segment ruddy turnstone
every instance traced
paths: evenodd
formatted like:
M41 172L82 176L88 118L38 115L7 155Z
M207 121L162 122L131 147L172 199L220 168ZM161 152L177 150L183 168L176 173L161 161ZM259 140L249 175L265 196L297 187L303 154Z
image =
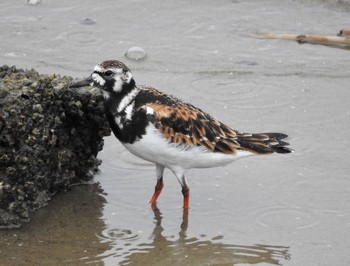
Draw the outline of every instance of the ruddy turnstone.
M293 150L286 147L288 143L281 140L288 136L281 133L243 133L227 126L200 109L190 104L148 86L137 85L130 70L124 63L114 60L109 60L96 65L93 72L89 77L70 86L74 88L91 85L101 89L106 103L106 115L112 130L123 146L133 154L156 165L156 171L157 181L154 193L150 201L152 204L156 202L163 188L163 173L165 168L170 169L178 179L182 188L182 193L184 198L183 206L186 210L189 206L189 199L190 191L185 175L186 170L192 168L205 168L225 165L243 157L256 154L289 153Z

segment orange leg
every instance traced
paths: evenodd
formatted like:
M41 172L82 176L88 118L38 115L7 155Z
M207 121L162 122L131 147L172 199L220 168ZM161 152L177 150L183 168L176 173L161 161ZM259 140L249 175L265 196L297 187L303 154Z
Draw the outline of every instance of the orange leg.
M183 209L183 214L181 227L181 231L180 233L184 235L185 235L186 231L188 227L188 220L189 210L187 209Z
M163 182L163 178L159 178L161 179L158 179L155 187L155 191L150 201L151 204L154 204L157 200L164 186Z
M184 210L188 210L189 208L189 202L190 190L187 184L187 181L184 175L184 169L179 168L177 169L171 169L175 175L179 182L182 188L182 193L184 198L183 202L183 206Z
M186 185L182 187L182 192L184 199L183 203L183 207L184 209L188 209L189 207L189 202L190 190L188 186Z

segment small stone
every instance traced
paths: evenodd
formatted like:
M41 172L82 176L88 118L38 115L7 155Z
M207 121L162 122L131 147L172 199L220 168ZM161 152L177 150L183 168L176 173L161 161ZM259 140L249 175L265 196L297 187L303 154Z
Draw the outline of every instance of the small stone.
M242 61L238 61L237 64L247 65L250 66L255 66L259 64L255 61L249 60L240 60Z
M28 4L33 5L37 5L41 3L41 0L28 0L28 2L27 0Z
M86 25L93 25L97 23L92 19L90 18L85 18L79 22L81 23L79 24Z
M124 54L125 56L126 57L133 60L143 60L145 59L147 55L144 49L140 47L130 47L127 52Z

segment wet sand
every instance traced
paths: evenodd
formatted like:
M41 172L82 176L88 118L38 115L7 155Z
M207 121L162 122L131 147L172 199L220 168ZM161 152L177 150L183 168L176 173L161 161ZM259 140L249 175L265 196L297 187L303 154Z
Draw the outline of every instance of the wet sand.
M47 0L34 7L20 1L0 4L1 37L0 56L2 64L15 65L22 68L33 68L43 73L57 73L80 77L88 76L96 62L112 58L124 61L132 70L137 83L152 85L158 89L191 102L233 128L244 131L259 132L277 131L287 133L294 153L290 155L277 155L247 158L223 168L189 171L188 178L191 191L191 207L188 213L183 213L180 186L170 170L165 172L165 187L155 210L148 205L155 183L155 166L130 155L114 137L106 137L104 149L99 155L103 162L93 184L76 187L67 192L56 195L50 204L33 215L32 221L19 230L0 231L0 261L6 265L128 265L240 265L247 264L270 265L346 265L350 263L349 246L350 205L349 124L350 112L348 107L350 72L349 50L277 40L254 39L247 33L266 32L300 34L334 35L341 29L349 26L350 2L314 0L306 1L223 1L180 2L136 1L121 2L110 0L103 3L80 1L51 1ZM135 61L125 58L124 53L132 46L142 47L148 54L144 61ZM87 17L97 23L85 23Z

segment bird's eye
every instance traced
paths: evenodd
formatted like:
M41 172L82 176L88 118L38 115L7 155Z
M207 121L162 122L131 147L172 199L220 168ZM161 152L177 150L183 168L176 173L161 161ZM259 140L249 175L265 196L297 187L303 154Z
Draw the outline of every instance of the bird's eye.
M108 71L104 72L104 75L107 77L111 77L114 73L114 72L110 70L106 70Z

